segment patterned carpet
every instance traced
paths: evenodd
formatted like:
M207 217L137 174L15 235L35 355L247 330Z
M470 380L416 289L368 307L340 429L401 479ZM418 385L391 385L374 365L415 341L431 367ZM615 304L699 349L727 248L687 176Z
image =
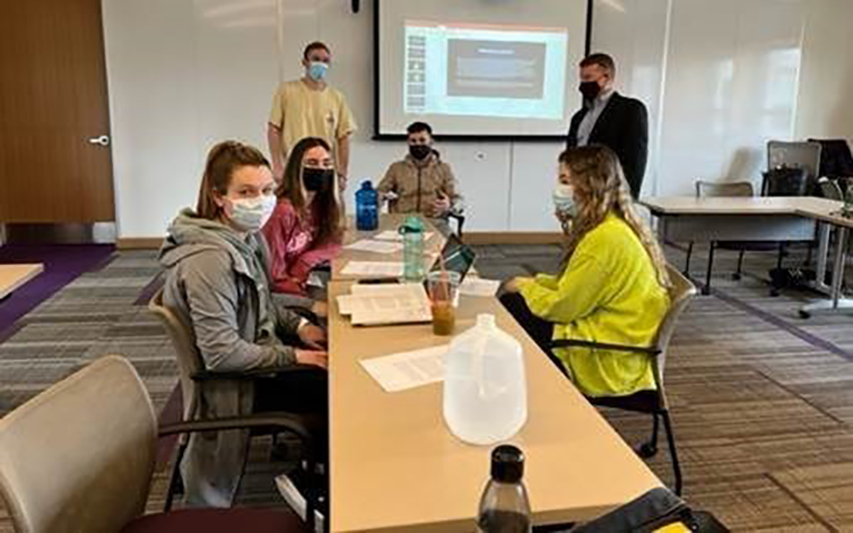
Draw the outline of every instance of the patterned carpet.
M764 277L775 260L774 254L748 252L745 267L748 274L739 282L731 279L735 253L719 252L712 296L697 298L685 314L673 339L666 380L685 480L685 496L693 506L710 510L735 531L800 532L853 531L853 317L818 316L806 321L797 317L798 307L816 295L792 290L771 299ZM20 320L0 348L0 415L104 353L120 353L128 357L140 372L159 410L167 401L176 383L176 368L168 339L142 303L158 271L153 252L122 252L101 269L84 274ZM484 277L501 278L555 268L560 250L552 246L480 246L478 268ZM651 429L649 417L608 411L604 414L630 443L640 442ZM664 481L672 479L667 453L663 451L649 463ZM158 506L164 480L157 476L150 508ZM694 275L702 277L704 252L699 250L693 262ZM674 264L683 265L683 253L673 248L667 250ZM252 483L243 501L261 499ZM0 533L12 529L0 508ZM848 287L853 278L848 268Z

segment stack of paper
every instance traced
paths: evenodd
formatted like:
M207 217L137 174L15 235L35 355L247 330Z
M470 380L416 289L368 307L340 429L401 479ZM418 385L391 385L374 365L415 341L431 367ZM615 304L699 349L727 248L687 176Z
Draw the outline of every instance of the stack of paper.
M428 322L432 321L430 302L422 284L360 285L352 285L352 293L348 295L342 295L337 298L338 309L342 315L351 316L352 325L370 326Z
M385 262L363 261L350 261L344 267L341 272L342 275L353 276L376 277L386 277L390 278L403 276L404 267L402 262Z
M500 286L501 282L496 280L491 280L468 276L462 283L459 288L459 293L467 296L484 297L491 297L495 296Z
M384 241L397 241L402 242L404 236L397 231L393 230L386 230L375 235L373 238L377 240ZM428 241L432 236L434 232L426 232L424 235L424 242Z
M359 362L362 366L380 385L386 392L395 392L442 381L444 376L444 356L449 348L449 344L436 347L362 360Z
M349 250L363 251L384 254L389 254L401 251L403 248L403 243L375 240L361 240L344 247Z

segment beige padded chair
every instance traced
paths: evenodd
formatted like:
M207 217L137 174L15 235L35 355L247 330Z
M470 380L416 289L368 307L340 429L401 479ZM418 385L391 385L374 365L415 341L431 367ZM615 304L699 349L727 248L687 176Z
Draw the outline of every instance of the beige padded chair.
M136 371L126 359L118 356L108 356L98 360L35 397L0 420L0 495L7 506L16 533L67 533L166 532L195 530L208 532L248 530L289 532L304 531L308 528L292 512L280 510L262 511L251 509L197 509L140 517L145 509L154 468L158 430L154 410L147 392ZM271 413L263 416L160 427L159 436L201 431L273 426L299 433L303 430L284 415Z
M111 356L99 360L32 399L0 420L0 491L18 533L79 531L115 533L144 511L155 460L157 424L153 407L144 387L132 366L122 358Z
M552 348L583 347L648 354L655 359L654 374L656 391L642 391L628 396L587 398L592 404L636 412L653 414L653 430L650 440L642 445L639 450L640 455L647 458L656 454L660 418L663 420L673 467L676 494L681 494L682 478L664 383L664 374L669 344L679 318L692 298L698 293L693 283L675 268L667 264L667 269L672 285L669 291L670 306L658 330L655 341L651 347L636 347L568 339L552 342Z
M152 298L148 306L149 310L161 321L176 352L181 384L183 403L183 420L187 421L196 419L200 398L200 392L198 384L193 378L204 370L203 360L198 350L192 330L189 324L184 323L182 319L163 304L163 289L161 288Z
M163 289L161 288L151 299L148 306L149 310L160 319L171 341L177 356L184 407L183 418L184 422L197 421L202 417L199 412L204 384L220 380L229 381L249 381L262 378L267 378L277 373L298 372L305 368L301 365L293 365L281 368L263 368L245 371L210 371L205 369L202 357L197 347L192 328L187 324L163 302ZM317 435L323 432L324 422L311 414L291 414L287 416L299 421L300 427L310 435ZM173 494L179 491L180 483L179 465L176 464L169 481L169 490L165 505L167 512L171 507ZM254 427L248 436L266 435L271 434L275 444L278 432L274 427ZM189 434L183 434L180 439L177 455L177 461L182 460L189 443ZM308 453L303 450L304 459L313 464L314 458L308 457ZM245 472L245 462L248 458L248 447L246 447L243 468ZM309 508L317 502L311 501ZM308 516L314 516L309 510Z

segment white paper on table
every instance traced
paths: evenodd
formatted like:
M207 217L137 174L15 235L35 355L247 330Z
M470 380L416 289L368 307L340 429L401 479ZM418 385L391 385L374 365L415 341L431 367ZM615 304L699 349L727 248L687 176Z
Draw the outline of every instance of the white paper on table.
M353 296L351 295L341 295L337 297L338 309L340 314L346 316L352 315L353 311L357 304Z
M362 285L357 284L352 286L352 294L338 296L337 300L339 312L343 315L351 315L352 325L367 326L410 323L428 322L432 320L430 303L422 284Z
M478 297L491 297L495 296L500 286L501 282L496 280L492 280L484 279L468 276L462 283L459 288L459 293L464 295Z
M389 254L398 252L403 249L402 243L373 240L361 240L344 247L349 250L363 251L384 254Z
M395 230L385 230L373 236L373 240L374 239L381 241L394 241L403 242L403 235ZM428 241L432 237L434 233L432 232L424 232L424 242Z
M399 277L403 275L404 268L402 262L385 262L363 261L349 261L342 270L340 274L347 275L369 276L386 277Z
M386 392L397 392L433 383L442 382L444 375L444 356L449 348L449 344L436 347L361 360L360 364Z

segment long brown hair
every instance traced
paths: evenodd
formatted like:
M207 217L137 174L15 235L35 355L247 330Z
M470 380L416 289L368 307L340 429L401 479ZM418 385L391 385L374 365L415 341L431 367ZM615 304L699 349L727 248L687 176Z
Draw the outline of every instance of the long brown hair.
M288 159L282 180L276 191L276 195L279 199L286 198L303 217L308 214L302 180L303 168L303 162L306 152L317 147L321 147L331 154L331 148L327 142L321 138L313 137L308 137L301 140L296 144L288 155ZM337 184L335 181L329 188L316 192L310 207L313 219L318 228L315 237L315 246L330 242L337 242L341 240L342 234L341 212L336 195Z
M671 286L663 253L647 224L637 213L621 166L615 153L607 147L594 145L566 150L559 157L559 162L566 165L570 172L571 183L578 209L570 225L563 262L563 270L567 267L570 259L580 242L587 234L604 221L607 215L612 212L626 222L638 237L653 263L659 283L667 289Z
M209 151L200 188L196 210L197 216L207 219L214 220L220 216L221 208L216 202L216 195L222 196L226 195L234 172L243 166L270 167L269 162L259 150L251 146L235 141L229 140L217 144Z

